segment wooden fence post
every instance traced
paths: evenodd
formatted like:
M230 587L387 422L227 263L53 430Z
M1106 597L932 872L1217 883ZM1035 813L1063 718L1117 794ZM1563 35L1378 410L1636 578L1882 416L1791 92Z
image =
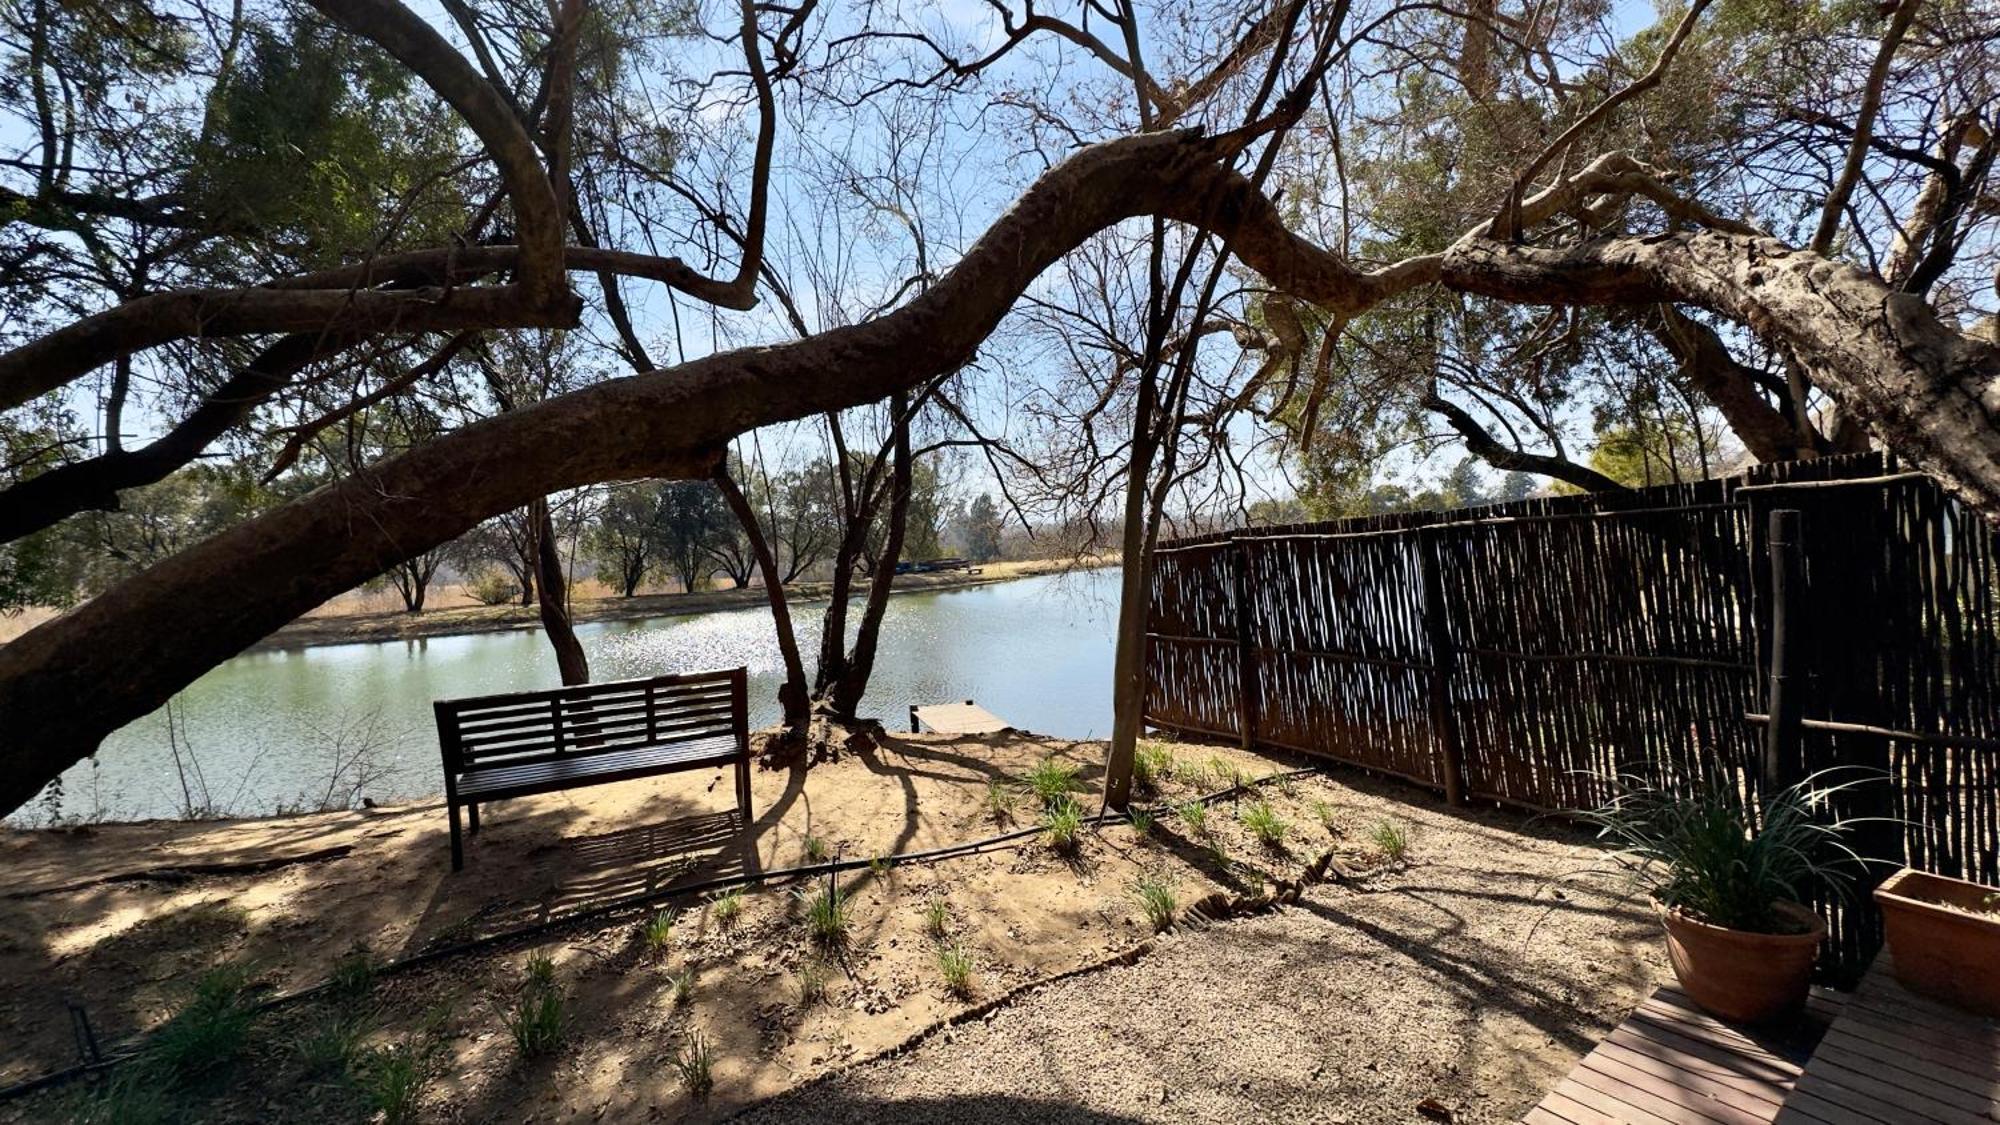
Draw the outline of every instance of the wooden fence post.
M1236 540L1232 554L1235 590L1237 645L1239 656L1239 731L1241 748L1247 751L1254 749L1259 716L1257 678L1258 670L1256 634L1250 594L1248 548L1242 540Z
M1794 658L1791 632L1797 623L1803 587L1803 575L1800 539L1801 511L1794 509L1773 509L1769 516L1767 543L1770 562L1771 623L1767 675L1767 719L1762 758L1762 782L1767 797L1797 780L1795 765L1802 761L1801 746L1802 693L1793 681Z
M1447 623L1445 598L1438 552L1443 549L1425 529L1418 529L1414 538L1422 572L1425 628L1432 658L1429 679L1431 724L1438 743L1443 784L1448 805L1459 806L1466 803L1463 751L1455 719L1450 688L1450 676L1454 661L1454 650Z

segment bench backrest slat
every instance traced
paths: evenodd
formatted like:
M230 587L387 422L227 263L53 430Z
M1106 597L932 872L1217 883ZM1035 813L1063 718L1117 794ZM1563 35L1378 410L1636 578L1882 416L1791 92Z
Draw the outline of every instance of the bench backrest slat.
M439 701L433 704L446 766L452 772L596 754L703 738L734 736L741 744L747 727L744 668L677 674L535 692Z

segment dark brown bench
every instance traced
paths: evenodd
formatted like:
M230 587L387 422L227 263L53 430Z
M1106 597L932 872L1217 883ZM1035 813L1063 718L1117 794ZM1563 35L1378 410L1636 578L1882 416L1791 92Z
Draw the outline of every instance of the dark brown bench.
M460 808L466 808L472 833L479 829L480 803L733 763L739 812L746 828L750 819L750 780L745 668L732 669L671 675L534 692L437 701L434 707L443 759L453 870L463 869Z

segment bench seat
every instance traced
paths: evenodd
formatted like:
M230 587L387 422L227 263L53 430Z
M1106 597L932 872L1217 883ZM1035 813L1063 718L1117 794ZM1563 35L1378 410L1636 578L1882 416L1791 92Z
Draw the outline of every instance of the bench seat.
M739 756L733 736L712 736L701 739L619 750L609 753L509 766L498 766L459 774L455 784L460 797L520 796L613 781L629 776L646 776L661 772L662 767L692 769L712 764L728 764Z
M466 810L472 834L480 829L480 803L716 766L733 767L739 813L746 829L751 816L746 669L739 668L565 687L556 690L438 701L434 704L441 748L453 871L464 867L460 809Z

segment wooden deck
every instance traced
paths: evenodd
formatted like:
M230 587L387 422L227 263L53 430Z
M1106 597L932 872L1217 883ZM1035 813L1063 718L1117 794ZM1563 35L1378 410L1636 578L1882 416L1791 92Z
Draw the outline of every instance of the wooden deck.
M1813 1039L1825 1029L1840 1004L1836 994L1816 990L1798 1031L1786 1037L1753 1036L1703 1013L1677 988L1665 987L1655 993L1578 1064L1549 1095L1522 1119L1530 1125L1770 1125L1796 1084Z
M971 699L960 703L951 703L910 706L911 731L915 733L924 730L942 734L982 734L1003 732L1014 729L998 716L977 705Z
M1814 1053L1776 1120L1783 1125L1861 1125L1867 1123L1943 1122L1952 1125L1989 1125L2000 1120L2000 1021L1982 1018L1910 992L1895 979L1886 951L1879 956Z
M1880 954L1851 998L1816 989L1802 1026L1788 1038L1755 1037L1702 1013L1676 988L1662 988L1598 1046L1523 1120L1531 1125L1887 1125L1993 1125L2000 1120L2000 1020L1983 1018L1912 993L1896 982L1887 952Z

